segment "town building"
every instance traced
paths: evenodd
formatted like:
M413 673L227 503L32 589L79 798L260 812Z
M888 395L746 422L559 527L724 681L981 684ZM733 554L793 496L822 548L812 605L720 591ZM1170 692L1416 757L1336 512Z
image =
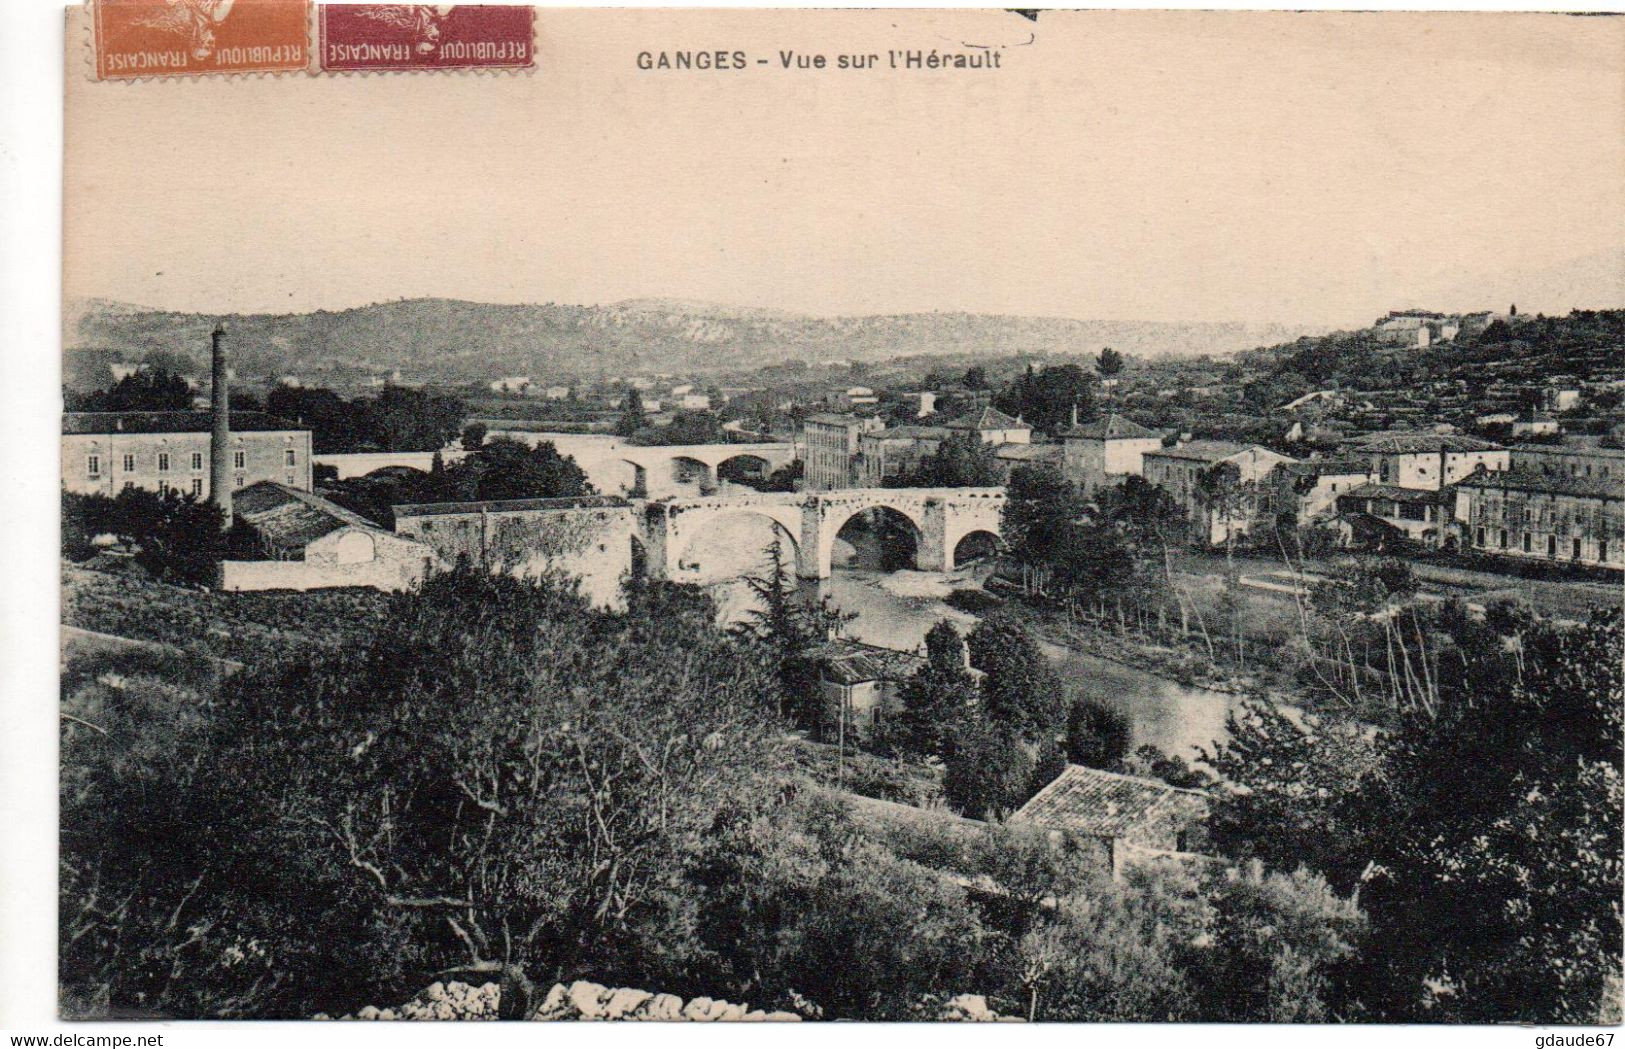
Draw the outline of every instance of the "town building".
M545 399L555 401L563 401L569 398L571 391L571 387L555 385L547 387L544 392Z
M1063 453L1063 476L1088 496L1121 483L1129 476L1143 475L1143 458L1146 453L1162 450L1162 434L1114 413L1093 422L1074 426L1061 434Z
M1368 458L1377 482L1405 488L1436 490L1460 480L1481 467L1491 470L1507 470L1510 461L1507 449L1491 442L1461 435L1414 432L1391 432L1373 434L1355 443L1343 456Z
M829 413L819 413L807 417L803 425L803 438L805 445L804 488L809 491L824 491L853 487L856 483L854 461L859 449L859 439L863 434L877 432L885 427L879 418Z
M1302 524L1337 512L1337 497L1373 480L1368 463L1365 459L1309 459L1278 464L1272 476L1274 487L1273 509L1277 516L1290 513L1296 522Z
M391 532L318 495L277 482L261 481L236 492L233 501L237 531L232 535L233 555L221 564L220 588L229 591L295 590L355 586L391 591L410 588L420 582L439 562L434 550L424 544Z
M1010 817L1010 822L1032 825L1047 831L1052 841L1074 847L1090 858L1090 866L1119 878L1126 864L1139 858L1196 853L1206 845L1205 823L1209 807L1205 793L1171 786L1163 782L1070 764Z
M213 412L208 411L63 413L62 422L63 487L72 493L114 495L126 488L141 488L159 492L173 490L203 498L211 498ZM268 480L307 491L312 488L311 430L290 421L261 412L230 412L229 461L224 467L235 489Z
M879 399L878 394L871 388L863 386L852 386L843 390L837 391L828 397L828 402L839 409L848 410L858 407L871 406L877 404Z
M815 669L821 700L820 734L829 739L865 740L873 738L888 718L901 709L898 694L901 685L926 665L926 657L913 653L842 639L814 646L803 653Z
M1196 440L1183 445L1142 453L1142 466L1146 479L1164 488L1184 510L1194 541L1209 545L1224 543L1231 537L1246 534L1272 512L1273 486L1269 477L1277 466L1293 460L1262 446L1215 440ZM1209 471L1226 464L1236 467L1236 487L1225 502L1216 505L1203 495L1202 479Z
M1625 485L1618 477L1578 476L1523 469L1494 472L1482 470L1454 485L1454 516L1461 529L1463 545L1477 551L1519 558L1625 568Z
M1389 539L1402 538L1432 546L1443 545L1454 510L1454 497L1451 489L1412 488L1378 482L1366 482L1336 496L1336 508L1348 538L1360 545L1381 548Z
M531 378L527 376L511 376L497 379L490 382L489 387L492 392L514 394L527 394L531 386Z
M1062 445L1053 443L1015 443L1000 444L994 448L994 460L1000 471L1002 483L1008 483L1011 473L1018 468L1036 468L1053 471L1060 476L1064 463L1064 449Z
M992 406L987 405L943 424L948 430L961 435L973 433L985 444L1030 443L1032 436L1032 427L1018 418L1014 418Z
M1617 484L1625 484L1625 449L1566 445L1520 445L1509 448L1510 469L1552 475L1593 478L1614 479Z
M856 484L860 487L884 487L889 480L911 475L918 471L922 459L934 454L951 433L945 426L903 425L859 434L857 456L854 466Z
M1558 435L1561 431L1561 427L1557 419L1546 411L1528 411L1511 423L1511 434L1515 437L1546 436Z
M690 393L681 394L678 398L678 406L685 410L696 411L710 410L711 405L711 398L705 393Z

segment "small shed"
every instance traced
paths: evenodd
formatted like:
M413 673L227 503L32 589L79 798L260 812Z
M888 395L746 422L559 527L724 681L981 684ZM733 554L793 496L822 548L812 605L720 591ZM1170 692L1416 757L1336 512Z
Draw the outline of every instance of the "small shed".
M1102 870L1119 877L1125 860L1133 855L1187 854L1201 844L1208 805L1204 792L1174 787L1158 781L1070 764L1010 818L1032 824L1048 830L1053 840L1068 838L1088 854L1097 857Z

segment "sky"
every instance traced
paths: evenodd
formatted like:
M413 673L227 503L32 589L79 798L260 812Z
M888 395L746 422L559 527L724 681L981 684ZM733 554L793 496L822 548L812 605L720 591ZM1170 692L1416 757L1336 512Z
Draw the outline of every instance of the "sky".
M649 296L777 308L824 315L950 310L1128 320L1245 320L1334 326L1366 323L1393 307L1473 308L1473 288L1625 246L1625 19L1552 15L1045 12L1036 24L1002 11L541 11L533 74L316 76L90 82L83 21L69 26L64 294L207 312L306 311L416 296L590 304ZM779 49L836 56L916 49L965 53L970 43L998 50L999 70L780 71ZM723 48L773 60L741 72L639 71L638 51ZM1603 272L1604 285L1625 293L1617 263Z

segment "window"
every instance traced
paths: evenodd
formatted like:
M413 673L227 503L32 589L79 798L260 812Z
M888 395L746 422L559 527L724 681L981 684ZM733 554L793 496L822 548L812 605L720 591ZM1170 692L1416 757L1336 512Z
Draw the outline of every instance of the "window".
M1475 545L1482 547L1485 545L1485 530L1483 527L1479 527L1476 531L1476 538Z
M296 452L292 449L287 449L285 452L285 465L291 467L296 466Z
M202 497L202 487L203 483L201 478L193 478L191 481L191 495Z
M203 454L200 452L193 452L191 455L191 469L194 471L201 471L203 468Z
M126 453L122 457L122 470L127 473L134 472L135 468L135 455Z
M1608 544L1606 540L1598 540L1598 547L1597 560L1602 561L1606 561L1608 557Z
M238 475L235 479L235 487L242 488L245 483L245 479L242 475Z
M133 481L126 480L123 484L122 488L125 490L130 490L134 489L135 485Z
M1530 533L1526 532L1523 533L1522 546L1523 552L1528 553L1532 551L1532 537Z
M246 452L241 450L233 452L233 464L235 469L242 469L246 468ZM241 478L239 478L239 485L241 482Z
M100 457L97 455L91 455L87 457L87 472L88 476L93 478L100 476Z
M1557 555L1557 540L1556 536L1548 536L1547 547L1547 556L1554 559Z
M1504 550L1508 545L1508 533L1506 529L1501 529L1499 533L1499 547Z
M165 452L160 452L157 457L157 468L159 472L169 472L171 459L169 453Z
M1582 554L1582 541L1579 537L1572 540L1572 558L1577 560L1581 558Z

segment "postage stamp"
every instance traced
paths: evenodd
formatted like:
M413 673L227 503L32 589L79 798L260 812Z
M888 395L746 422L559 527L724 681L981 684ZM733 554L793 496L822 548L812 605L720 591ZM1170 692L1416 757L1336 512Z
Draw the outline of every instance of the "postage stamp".
M534 12L531 7L483 5L375 5L322 5L319 9L319 40L320 68L325 71L410 70L440 70L466 68L530 68L534 62Z
M299 71L307 67L311 0L99 0L95 5L95 57L98 78L110 79L218 73Z

